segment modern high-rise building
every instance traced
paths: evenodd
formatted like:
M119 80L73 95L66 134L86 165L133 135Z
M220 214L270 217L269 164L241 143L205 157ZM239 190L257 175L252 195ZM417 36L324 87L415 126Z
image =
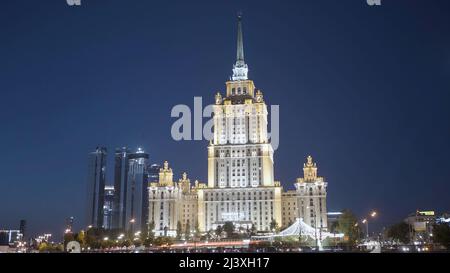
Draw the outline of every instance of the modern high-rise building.
M20 230L4 230L0 229L0 246L12 246L22 240L22 235L20 232Z
M22 219L21 221L20 219L20 225L19 229L21 234L22 234L22 238L25 239L26 233L26 220Z
M126 230L133 232L147 232L148 222L148 169L147 171L149 156L143 149L139 148L135 153L130 153L128 157L128 174L126 191L125 214L125 218Z
M115 192L114 187L115 186L107 185L105 187L105 196L103 209L104 213L103 228L106 229L112 229L113 227L113 208Z
M100 228L103 226L103 213L104 191L106 175L106 171L107 149L104 147L97 147L95 151L89 154L87 190L87 226L90 226Z
M68 233L73 231L74 217L72 216L67 218L66 219L66 231L64 232Z
M149 176L148 181L151 182L158 182L159 180L159 174L161 167L161 165L157 164L153 164L149 166L148 171Z
M124 147L116 149L115 154L114 180L114 187L115 195L114 193L113 214L113 228L118 229L125 229L126 225L126 219L125 215L126 211L126 204L128 175L129 165L128 158L130 154L130 149Z

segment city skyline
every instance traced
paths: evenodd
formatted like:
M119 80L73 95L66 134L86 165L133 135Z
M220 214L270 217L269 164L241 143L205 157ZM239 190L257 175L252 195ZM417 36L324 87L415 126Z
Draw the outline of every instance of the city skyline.
M233 22L237 10L243 8L245 20L246 61L250 68L249 75L264 92L271 104L280 104L280 146L275 156L275 179L289 190L301 173L304 159L310 154L320 163L321 175L330 181L328 205L330 212L349 208L361 215L376 207L381 213L379 224L389 225L417 209L449 210L445 192L449 192L449 171L445 167L445 156L450 150L448 139L450 131L445 125L449 115L446 77L450 70L449 38L437 36L446 27L432 28L424 23L425 19L445 21L435 3L419 7L435 13L433 18L418 12L419 6L407 6L407 1L388 5L382 14L363 5L330 3L328 8L320 9L311 3L276 5L273 15L249 4L220 4L219 8L203 3L202 7L214 15L195 10L199 3L189 5L186 14L179 6L170 11L185 19L164 24L160 21L167 13L163 4L154 7L162 13L152 17L138 11L144 3L127 5L125 10L139 15L127 23L113 21L113 16L123 4L112 0L110 4L87 3L75 12L67 7L47 3L26 5L42 5L41 15L55 10L68 29L47 25L49 38L57 33L62 35L54 44L50 39L36 42L30 53L34 61L19 75L20 68L29 63L18 55L25 46L21 43L35 37L36 32L22 32L38 19L32 16L22 25L16 22L14 26L22 35L15 36L8 31L9 42L0 46L13 54L3 57L10 66L1 70L6 80L1 88L7 91L4 100L13 102L1 108L7 114L22 101L27 111L16 113L12 123L6 123L6 134L1 137L7 151L19 156L31 149L34 161L24 174L16 171L19 161L14 157L0 161L5 183L13 193L1 195L2 228L14 228L24 218L31 233L64 231L64 218L75 216L75 229L82 228L79 221L83 220L87 154L97 146L108 147L106 184L113 185L113 150L127 145L132 151L141 146L149 155L149 163L162 164L164 160L170 160L176 180L185 170L192 180L207 181L206 141L173 141L170 136L170 109L177 104L193 105L193 96L202 96L204 105L214 102L213 94L223 89L223 83L228 79L233 61L235 30ZM417 31L389 12L401 9L405 18L417 16L423 20L422 33ZM388 43L377 40L386 24L381 21L386 12L398 29L390 29ZM330 31L347 29L359 38L356 46L347 41L353 35L333 36ZM307 11L323 16L334 8L339 11L318 26L320 20L307 15ZM88 36L92 21L101 30L110 30L99 37ZM53 56L49 49L58 49L56 56L38 66L39 53ZM404 47L411 41L426 37L430 41L422 47ZM80 21L81 16L92 16L104 8L113 13L102 18L88 17L85 22ZM446 63L419 57L425 53L448 58ZM356 16L362 26L351 26L352 21L344 16ZM25 11L8 3L5 9L13 12ZM20 75L27 75L26 82L13 82ZM20 196L26 200L15 205L13 196ZM317 28L327 32L328 37L318 37ZM428 82L433 82L433 90L424 90ZM45 96L39 98L34 91L41 90ZM329 26L333 20L340 20L340 25ZM32 76L37 68L49 68ZM283 28L284 24L295 26L294 30ZM400 30L406 31L404 38L397 36ZM12 141L13 133L18 133L19 139ZM64 41L75 34L72 43ZM24 185L29 191L25 191L16 184ZM422 188L423 181L427 181L428 188ZM262 29L258 27L263 22L268 25ZM30 30L41 31L42 25ZM6 171L9 165L14 174ZM32 214L45 212L38 217Z

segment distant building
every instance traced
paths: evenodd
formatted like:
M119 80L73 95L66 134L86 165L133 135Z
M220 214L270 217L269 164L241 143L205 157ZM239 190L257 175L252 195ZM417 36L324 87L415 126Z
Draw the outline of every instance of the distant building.
M159 174L161 167L161 165L157 164L153 164L148 167L148 176L149 174L148 180L150 183L153 182L158 182L159 180Z
M26 234L26 220L22 219L21 221L20 219L20 225L19 229L23 239L25 238Z
M22 237L20 230L0 230L0 246L12 246L18 242L21 241Z
M114 186L106 185L105 188L105 196L103 209L104 213L103 228L106 229L112 229L113 227L113 209L114 197L115 193Z
M442 224L446 224L450 225L450 213L443 213L441 216L436 219L437 223Z
M73 230L74 218L73 216L71 217L66 218L66 233L72 232Z
M129 154L128 159L128 174L126 191L125 214L125 218L126 230L132 232L147 232L148 204L148 194L147 190L148 186L148 171L147 171L149 155L140 148L134 153Z
M433 230L433 226L436 222L436 216L434 211L421 211L417 210L415 213L411 213L404 221L409 224L411 229L410 230L410 237L414 242L425 243L431 242L431 239Z
M107 149L103 147L97 147L95 151L89 154L88 174L88 178L87 203L87 226L98 227L103 227L103 212L104 192L106 171Z
M126 194L128 177L128 173L129 167L128 158L130 154L130 150L126 147L116 149L115 154L114 180L114 191L115 191L113 207L113 228L124 229L126 226L126 219L125 215L126 211Z
M296 218L302 218L304 222L312 227L320 228L322 230L327 230L328 226L328 221L326 205L327 184L323 177L317 176L317 166L311 156L307 156L307 161L303 166L303 177L296 180L295 186L296 190L284 192L282 195L282 212L283 226L287 226L291 223L295 222Z
M327 212L327 221L328 229L330 230L333 225L337 225L339 218L343 213L341 212Z
M173 172L166 160L160 169L158 181L149 183L148 193L149 195L149 211L148 222L154 224L154 232L156 236L176 236L177 223L180 222L184 233L189 223L190 228L189 232L194 232L198 222L198 190L206 188L206 184L195 181L194 186L191 186L190 180L185 172L176 184L173 178Z

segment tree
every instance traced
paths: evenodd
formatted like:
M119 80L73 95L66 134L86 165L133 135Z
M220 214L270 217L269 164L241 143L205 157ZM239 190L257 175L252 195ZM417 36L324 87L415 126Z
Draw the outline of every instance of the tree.
M235 227L233 223L229 221L228 221L226 222L225 223L223 229L226 232L227 236L227 237L231 237L231 236L233 233L235 229Z
M212 238L212 236L214 233L214 231L213 230L209 230L209 232L208 230L205 236L207 240L208 238L208 240Z
M160 246L164 244L164 237L162 236L158 236L160 237L156 237L153 243L157 246Z
M177 240L180 240L182 235L182 225L180 221L177 222L176 236Z
M406 244L410 242L410 225L404 222L400 222L400 223L393 225L389 227L386 233L387 237L392 239L392 240L400 242Z
M220 238L223 232L223 227L220 225L219 224L216 228L215 233L218 238Z
M195 226L195 237L198 238L199 238L201 234L198 221L196 221Z
M155 225L154 221L151 221L149 224L149 232L148 230L149 235L148 237L151 242L153 242L155 235L154 233Z
M252 223L251 232L252 237L254 234L255 236L257 232L257 228L256 225Z
M348 245L353 246L361 237L361 229L355 216L351 211L346 209L342 213L339 218L337 222L336 231L341 232L339 233L344 233L345 237L344 241L345 240L346 240Z
M448 249L450 249L450 226L444 223L440 223L442 224L437 224L433 225L433 241L440 244Z
M76 238L76 242L77 241L80 243L81 247L85 247L86 243L86 235L84 231L82 230L77 234Z
M188 240L189 240L191 231L190 223L189 220L187 220L185 228L185 239Z
M279 227L279 226L275 219L272 219L271 223L270 224L270 229L273 231L278 231Z
M38 247L39 252L43 252L47 251L48 247L47 243L45 242L41 242Z
M66 246L68 242L76 240L75 239L75 237L73 233L65 233L64 236L64 246Z

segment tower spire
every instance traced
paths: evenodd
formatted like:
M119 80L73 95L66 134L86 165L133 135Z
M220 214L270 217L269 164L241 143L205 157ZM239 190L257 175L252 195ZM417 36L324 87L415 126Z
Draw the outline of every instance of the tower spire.
M237 47L236 63L233 67L233 74L232 78L234 81L241 80L247 80L248 78L248 67L246 63L245 65L244 58L243 40L242 23L242 15L240 12L237 17L238 21L237 45Z
M243 42L242 25L241 18L242 20L242 16L239 12L237 19L238 17L238 24L237 43L237 57L236 61L239 62L244 62L244 57Z

